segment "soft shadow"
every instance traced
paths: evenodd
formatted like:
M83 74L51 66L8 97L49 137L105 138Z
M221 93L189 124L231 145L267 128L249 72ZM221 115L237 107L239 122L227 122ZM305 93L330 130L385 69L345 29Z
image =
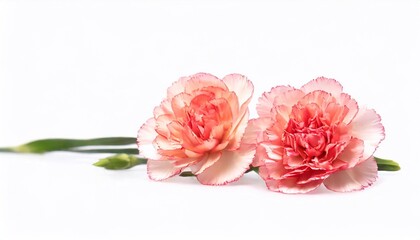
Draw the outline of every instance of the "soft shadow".
M312 191L306 194L311 195L322 195L329 194L333 193L333 192L329 190L328 190L322 183L319 187Z

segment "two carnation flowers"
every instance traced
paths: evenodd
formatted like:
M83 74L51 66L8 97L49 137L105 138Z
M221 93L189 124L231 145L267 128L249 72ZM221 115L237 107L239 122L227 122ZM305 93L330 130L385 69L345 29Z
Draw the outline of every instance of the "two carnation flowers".
M121 153L98 161L95 165L111 169L125 169L142 164L147 164L147 172L151 180L163 180L177 175L186 176L195 176L200 183L207 185L223 185L236 181L247 172L256 171L265 182L269 190L285 193L307 193L324 184L328 189L338 192L346 192L364 189L376 181L378 170L399 171L399 165L395 162L374 157L374 152L386 135L380 117L374 110L362 107L349 95L343 92L343 87L336 80L322 77L312 80L300 88L288 86L278 86L265 93L258 99L257 108L258 118L249 119L249 104L253 95L254 88L252 82L243 75L231 74L221 79L206 73L199 73L194 75L181 78L168 88L167 95L160 105L154 108L153 115L141 127L136 138L105 138L84 140L54 139L39 140L13 148L4 148L0 151L19 152L45 152L61 150L67 151ZM135 140L139 149L102 149L80 150L80 146L124 145L132 144ZM139 153L141 157L130 155Z

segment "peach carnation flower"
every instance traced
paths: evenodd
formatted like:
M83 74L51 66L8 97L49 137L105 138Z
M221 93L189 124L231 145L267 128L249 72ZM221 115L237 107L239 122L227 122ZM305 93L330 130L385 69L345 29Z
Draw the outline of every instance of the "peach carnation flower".
M185 169L189 169L203 185L222 185L236 180L241 177L251 164L255 153L255 146L243 145L241 141L248 122L249 114L248 105L253 94L253 84L244 76L236 74L227 75L222 80L210 74L200 73L187 77L181 78L168 89L166 98L154 110L154 116L145 123L138 132L138 147L141 155L148 159L147 164L149 178L156 180L162 180L179 174Z
M373 109L359 108L358 103L347 94L342 92L342 85L335 80L321 77L311 81L299 89L288 86L278 86L260 96L257 108L259 118L251 120L245 134L243 142L249 144L255 144L257 150L253 165L259 168L259 173L270 190L286 193L304 193L314 190L323 183L328 189L339 192L359 190L371 185L377 179L377 164L372 156L378 145L384 138L384 129L380 117Z

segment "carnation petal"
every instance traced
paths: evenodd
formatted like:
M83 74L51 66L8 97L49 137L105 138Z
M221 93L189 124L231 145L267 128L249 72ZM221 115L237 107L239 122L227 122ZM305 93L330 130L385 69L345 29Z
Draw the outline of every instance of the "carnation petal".
M276 180L268 179L266 181L266 185L269 190L279 192L291 194L304 193L306 193L314 190L321 185L323 180L316 180L312 181L302 184L298 184L299 178L297 177L292 177L284 179L280 180Z
M227 145L227 150L235 150L239 148L241 144L241 140L243 139L244 133L248 124L249 114L249 110L247 110L242 118L237 124L235 127L236 128L232 128L230 136L230 142L228 146Z
M179 94L185 92L185 86L187 82L191 77L189 76L185 76L187 77L182 77L177 81L173 83L171 87L169 87L167 91L167 95L168 99L170 99Z
M301 98L305 96L304 92L298 89L293 89L288 91L280 93L276 96L275 96L273 104L275 106L282 106L282 108L281 108L283 112L287 110L287 112L282 114L284 116L289 114L292 108Z
M163 180L179 174L184 169L181 167L176 167L171 161L167 160L148 160L147 163L147 172L150 179L157 181Z
M317 105L320 109L318 110L325 110L331 103L335 103L336 102L336 98L330 93L326 92L322 90L317 90L309 93L304 96L299 102L302 105L308 105L313 103Z
M236 111L234 101L231 105L232 109L231 110L234 117L232 127L228 136L228 139L231 139L230 143L227 148L229 150L233 150L239 148L241 140L245 131L248 122L249 116L248 104L251 100L253 94L254 88L253 84L249 79L242 75L238 74L231 74L224 77L223 81L231 92L234 92L238 100L239 110L238 114L235 114Z
M223 151L220 159L211 166L198 175L197 178L200 183L207 185L224 185L231 182L238 180L244 173L248 169L253 159L255 152L255 148L242 146L242 147L235 151Z
M243 144L247 144L254 145L262 141L263 141L263 132L273 124L271 119L269 118L256 118L258 119L253 119L249 120L245 132L243 136L242 141Z
M384 139L385 135L385 131L383 125L382 125L380 116L372 109L361 108L356 116L350 124L351 124L350 134L354 137L358 138L364 141L364 151L362 161L372 156L376 150L380 142Z
M241 106L246 103L250 103L249 102L253 94L254 88L254 87L251 81L246 77L242 75L238 74L231 74L224 77L223 81L231 92L235 92L238 98L239 106Z
M160 105L155 107L153 113L155 117L156 118L157 118L161 115L173 115L173 113L171 103L168 99L164 99L161 103Z
M184 93L180 93L172 98L171 103L171 107L173 112L176 117L180 118L184 118L185 116L185 108L189 106L193 98L190 94Z
M252 165L252 166L257 167L264 165L265 160L268 158L266 150L266 148L260 144L259 143L256 147L256 153L253 160Z
M146 122L140 129L138 132L137 141L137 143L140 155L146 158L151 159L161 159L163 158L157 151L154 147L153 144L154 141L158 135L156 131L155 130L156 122L154 118L149 118Z
M343 89L342 85L337 81L334 79L327 78L323 77L319 77L315 79L302 86L300 89L306 93L309 93L314 91L321 90L330 93L334 96L337 97L342 93Z
M347 163L349 168L351 168L358 164L363 154L364 148L364 144L362 140L355 138L354 138L350 140L348 144L343 150L336 158Z
M156 119L155 131L159 134L168 138L171 134L168 128L168 126L173 120L173 116L168 114L164 114L166 115L161 115L158 117Z
M220 88L226 90L228 89L224 82L215 76L207 73L197 73L197 74L190 76L190 78L185 84L185 92L189 94L190 94L197 90L207 87L215 87Z
M373 157L372 157L367 160L359 164L354 167L334 173L327 178L324 182L325 186L329 189L333 191L342 192L348 192L357 190L361 190L369 186L376 180L377 176L377 166L376 162Z
M350 95L343 93L340 96L339 101L341 105L346 107L347 109L348 107L348 112L346 116L344 117L343 122L347 124L351 122L359 111L359 107L357 103Z
M263 167L261 167L261 170L264 169L264 174L266 179L268 179L279 180L283 178L283 176L289 172L289 170L285 169L283 164L281 162L273 161L269 161L268 163L267 161Z
M195 164L190 166L191 171L196 175L200 174L209 167L213 165L215 162L219 160L222 154L221 152L214 152L216 153L212 153L208 154L200 160Z
M292 90L296 89L295 88L288 86L279 86L272 88L270 92L265 92L258 100L257 107L257 112L260 117L270 117L271 115L271 110L273 107L274 103L274 99L279 95L285 92Z

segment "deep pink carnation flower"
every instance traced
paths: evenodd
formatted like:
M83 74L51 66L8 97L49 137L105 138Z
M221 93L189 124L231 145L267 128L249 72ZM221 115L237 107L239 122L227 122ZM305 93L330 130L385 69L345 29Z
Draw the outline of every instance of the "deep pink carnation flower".
M321 77L311 81L299 89L288 86L275 87L269 92L264 93L260 98L257 107L259 118L251 120L244 136L244 143L256 145L257 152L252 165L260 167L259 173L270 190L286 193L305 193L313 190L323 183L330 190L341 192L360 190L372 184L377 179L377 165L372 155L385 135L380 116L373 109L360 108L355 100L348 95L342 92L342 86L336 80Z

